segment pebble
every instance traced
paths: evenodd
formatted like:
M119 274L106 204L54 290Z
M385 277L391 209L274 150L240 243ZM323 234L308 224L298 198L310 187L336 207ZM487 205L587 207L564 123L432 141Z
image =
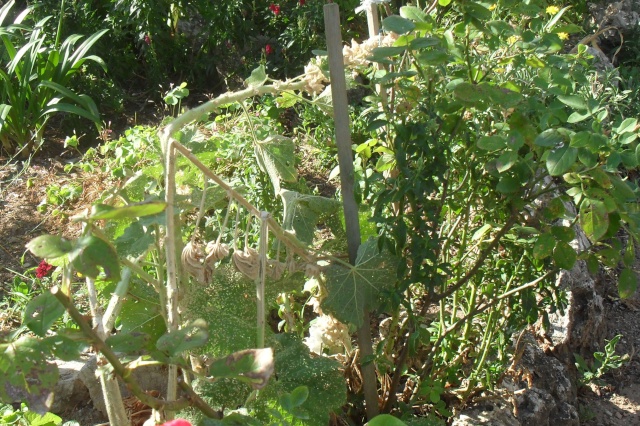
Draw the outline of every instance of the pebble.
M618 412L616 412L615 415L615 417L619 418L617 419L622 419L623 417L622 413Z

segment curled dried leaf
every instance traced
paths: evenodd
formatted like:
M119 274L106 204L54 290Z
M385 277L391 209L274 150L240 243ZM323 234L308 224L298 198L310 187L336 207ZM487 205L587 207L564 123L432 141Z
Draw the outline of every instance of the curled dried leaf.
M287 264L279 261L275 259L269 259L267 262L267 268L266 273L269 278L277 281L277 280L281 279L284 273L287 268Z
M223 259L229 255L229 246L224 243L219 243L215 241L212 241L207 244L205 251L207 255L205 261L207 264L216 262Z
M257 279L259 272L259 253L254 249L250 248L246 248L242 251L237 250L233 252L232 257L233 262L237 269L242 273L249 278L253 280Z
M198 282L204 284L210 281L214 271L213 265L208 265L204 263L205 259L205 254L202 248L202 246L197 243L188 242L185 246L182 252L181 258L181 262L184 270Z

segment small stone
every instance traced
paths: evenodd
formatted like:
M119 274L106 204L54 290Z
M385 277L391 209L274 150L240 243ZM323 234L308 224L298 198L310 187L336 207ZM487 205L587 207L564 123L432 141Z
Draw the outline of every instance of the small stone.
M617 419L622 419L623 417L622 413L618 412L616 412L615 415L615 417L619 418Z

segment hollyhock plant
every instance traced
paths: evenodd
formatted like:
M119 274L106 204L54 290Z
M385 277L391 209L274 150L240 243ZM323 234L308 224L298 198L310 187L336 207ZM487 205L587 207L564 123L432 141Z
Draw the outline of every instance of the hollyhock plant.
M42 260L36 269L36 277L41 279L42 278L48 275L48 274L54 267L55 266L49 264L44 260Z

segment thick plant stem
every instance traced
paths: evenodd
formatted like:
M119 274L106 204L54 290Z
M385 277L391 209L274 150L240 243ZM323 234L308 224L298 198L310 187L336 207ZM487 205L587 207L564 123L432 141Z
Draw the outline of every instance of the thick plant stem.
M361 242L359 223L358 208L354 194L354 173L345 77L342 50L342 42L338 4L333 3L324 5L324 18L328 52L336 139L340 172L342 198L345 221L349 259L351 264L355 265L358 248ZM363 374L363 384L367 417L369 421L379 413L376 372L374 362L361 367ZM358 331L358 341L362 358L369 357L373 354L373 350L369 325L369 314L366 309L363 316L363 324Z

